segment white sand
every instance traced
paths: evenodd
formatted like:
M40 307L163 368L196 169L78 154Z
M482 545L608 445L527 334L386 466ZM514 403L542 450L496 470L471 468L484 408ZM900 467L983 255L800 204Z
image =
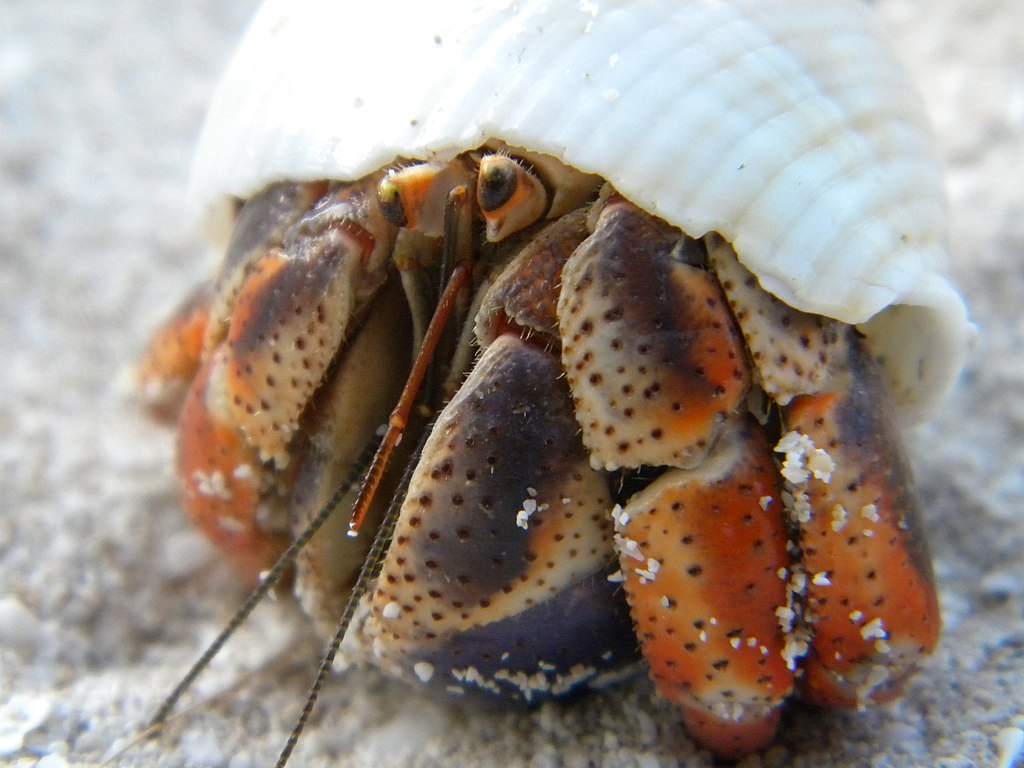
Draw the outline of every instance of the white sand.
M0 6L0 674L0 763L51 768L99 763L134 734L242 596L226 569L181 519L175 498L170 434L142 419L128 396L126 374L153 325L213 260L183 224L181 207L190 151L210 89L251 7L249 3L174 3L134 0L76 4L54 0L8 0ZM1024 725L1024 370L1024 181L1024 5L1017 0L933 1L885 0L877 5L926 94L949 171L957 277L983 333L959 390L937 421L907 437L926 507L947 627L942 647L899 705L859 715L791 708L779 744L744 766L994 766L998 744L1014 746ZM373 675L333 678L295 765L372 766L664 766L709 764L684 736L670 707L657 701L644 680L570 706L545 706L533 714L465 711L418 697ZM317 651L295 609L286 601L261 609L199 686L165 736L124 753L120 765L244 767L271 764L297 709Z

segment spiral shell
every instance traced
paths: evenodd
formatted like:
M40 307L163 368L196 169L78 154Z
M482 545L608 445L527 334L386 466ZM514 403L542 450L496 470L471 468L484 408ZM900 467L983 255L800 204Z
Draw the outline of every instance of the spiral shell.
M354 179L401 159L449 158L493 139L555 156L571 166L606 177L625 196L697 238L715 230L733 244L741 259L767 290L798 309L860 325L883 364L904 421L921 420L944 398L962 365L971 330L961 298L940 272L947 259L943 183L921 102L866 6L851 0L710 0L549 0L362 3L270 0L262 7L217 94L197 153L190 194L192 211L216 222L217 203L227 196L244 197L279 179Z

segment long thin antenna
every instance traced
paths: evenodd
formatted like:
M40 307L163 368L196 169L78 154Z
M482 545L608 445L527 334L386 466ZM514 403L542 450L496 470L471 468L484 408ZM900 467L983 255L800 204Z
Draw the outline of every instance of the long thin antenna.
M293 752L315 706L324 683L349 627L360 600L378 576L390 545L404 499L421 451L431 430L428 424L415 452L411 456L400 482L371 545L352 590L349 595L333 636L324 653L302 709L276 764L276 768L283 768Z
M357 536L367 515L393 451L398 446L426 375L432 364L435 351L442 337L447 322L455 309L460 296L469 285L472 275L469 193L465 186L458 186L450 192L445 211L445 250L451 250L451 257L455 264L427 330L425 337L397 404L390 415L387 430L374 457L353 507L348 534L351 538Z
M357 535L394 450L400 441L428 373L434 366L435 351L465 289L469 286L472 276L472 257L471 226L468 188L459 185L449 193L444 214L444 260L454 266L439 300L400 398L391 415L387 429L354 504L349 525L349 536ZM431 423L424 431L419 444L405 468L398 491L392 498L384 519L375 536L356 583L347 600L336 630L323 656L301 712L276 764L276 768L285 767L307 723L361 598L379 574L390 543L411 478L424 445L432 430Z
M189 689L195 680L217 655L224 644L245 621L256 607L280 581L299 553L330 516L341 501L360 481L371 462L377 446L377 439L371 438L341 484L302 532L279 557L271 569L241 605L227 624L166 698L148 725L146 731L151 736L156 735L185 692Z
M161 705L147 727L146 734L157 735L183 695L257 606L281 580L300 552L327 520L344 497L362 480L349 525L349 537L357 535L373 502L388 464L404 433L425 377L432 366L435 351L460 297L472 280L472 252L469 195L467 187L459 186L450 191L445 210L445 245L448 257L455 265L439 301L402 393L379 443L370 442L350 470L344 481L301 533L284 552L215 639L207 648ZM324 656L302 712L278 761L280 767L286 763L307 721L349 625L360 598L378 572L395 526L404 490L416 461L410 461L398 492L391 502L347 602L335 634Z

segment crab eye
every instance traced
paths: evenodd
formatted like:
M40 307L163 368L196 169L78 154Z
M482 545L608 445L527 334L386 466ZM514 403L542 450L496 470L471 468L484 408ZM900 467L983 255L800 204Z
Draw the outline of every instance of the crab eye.
M482 158L477 179L477 202L487 224L487 239L491 242L496 242L540 219L548 206L548 195L543 185L536 175L510 157L493 153Z
M482 158L478 180L477 196L480 207L485 214L493 213L511 200L516 191L518 184L518 172L519 167L513 160L496 155L490 155Z
M381 213L391 223L433 237L441 236L444 208L449 192L457 186L469 183L472 174L467 163L426 162L391 171L378 183L377 194Z
M394 176L390 174L379 183L377 194L381 213L392 225L399 227L405 227L408 223L408 218L401 197L401 192L399 186L395 181Z

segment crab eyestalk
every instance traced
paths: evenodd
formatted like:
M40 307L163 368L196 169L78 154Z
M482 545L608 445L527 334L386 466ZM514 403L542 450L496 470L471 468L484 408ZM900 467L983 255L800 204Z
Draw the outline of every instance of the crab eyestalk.
M477 203L486 223L486 239L491 242L497 242L539 220L548 208L548 194L538 177L508 156L492 154L483 157L480 162L477 189Z
M472 169L467 165L459 162L453 163L434 162L413 165L389 171L380 182L377 191L380 212L393 225L434 237L442 236L444 229L444 216L450 193L459 186L467 186L473 183Z

